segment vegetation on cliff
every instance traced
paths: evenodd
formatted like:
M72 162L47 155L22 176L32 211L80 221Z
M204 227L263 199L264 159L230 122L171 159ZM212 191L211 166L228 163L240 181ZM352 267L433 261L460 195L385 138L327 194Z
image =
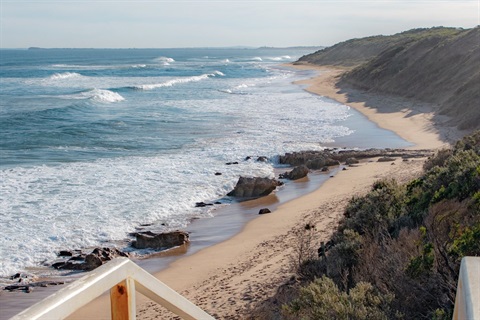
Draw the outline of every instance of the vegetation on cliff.
M377 181L366 196L352 198L344 212L344 217L330 241L319 249L318 257L309 259L299 265L297 278L301 281L295 281L280 288L266 318L300 319L444 319L451 318L454 304L460 263L462 256L480 256L480 131L461 140L451 149L440 150L425 163L422 177L401 185L394 180Z
M297 61L323 65L354 66L367 62L386 50L390 50L397 47L406 45L415 41L428 38L446 38L451 37L463 32L465 30L456 28L435 27L430 29L422 28L414 29L393 35L389 36L380 35L361 38L351 39L317 51L311 54L302 57Z
M480 26L470 29L445 28L441 27L426 29L415 29L390 36L377 36L350 40L300 58L298 62L306 62L323 65L357 66L343 75L337 87L345 90L350 86L364 90L400 96L434 104L439 107L436 111L440 114L448 115L451 119L449 125L456 126L460 129L472 130L480 128Z

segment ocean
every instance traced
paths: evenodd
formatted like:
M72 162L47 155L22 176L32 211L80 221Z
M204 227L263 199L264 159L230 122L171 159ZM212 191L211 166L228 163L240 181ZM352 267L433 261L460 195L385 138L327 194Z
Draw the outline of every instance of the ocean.
M308 93L292 82L314 76L314 72L295 70L282 65L312 51L303 49L250 49L191 48L187 49L76 49L0 50L0 278L53 261L59 250L115 245L127 250L125 239L142 224L161 231L183 228L193 219L216 215L212 208L196 208L195 203L219 201L225 206L234 201L225 196L235 185L239 176L273 177L277 156L292 151L317 150L336 145L364 148L371 147L405 147L409 144L391 132L380 129L352 109L329 99ZM269 157L269 162L254 161L259 156ZM227 161L239 164L226 165Z

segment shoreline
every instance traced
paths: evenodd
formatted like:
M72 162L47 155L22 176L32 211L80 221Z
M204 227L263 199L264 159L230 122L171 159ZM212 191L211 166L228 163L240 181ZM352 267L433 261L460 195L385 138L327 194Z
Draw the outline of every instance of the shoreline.
M444 116L441 124L433 124L434 105L396 96L390 96L358 90L353 88L338 88L337 82L342 73L351 69L343 67L314 65L306 63L298 64L289 63L284 66L300 70L317 71L317 75L309 79L300 80L294 83L306 86L305 90L314 94L326 97L353 108L361 113L381 128L389 130L406 140L415 144L411 149L435 149L448 147L452 143L464 136L467 132L461 132L455 128L441 125L449 119Z
M154 275L162 281L214 316L223 319L236 319L248 316L248 312L260 302L273 295L280 285L288 281L292 275L290 266L292 251L291 245L295 240L295 231L311 221L315 223L318 234L317 242L327 240L342 216L345 205L352 196L365 193L375 181L381 178L394 177L401 181L405 181L421 173L423 160L402 161L397 159L394 164L364 161L358 166L337 173L334 178L328 180L316 190L279 206L276 210L267 215L259 216L246 224L239 233L227 240L188 256L177 259L165 269ZM308 86L307 91L327 97L354 108L380 127L393 131L406 140L415 144L411 149L435 149L447 146L453 139L449 129L442 133L434 129L430 114L425 115L421 113L407 117L409 111L406 107L400 112L380 113L362 103L349 103L346 96L337 92L335 77L345 70L337 68L325 67L300 66L306 70L322 71L317 76L295 83ZM150 319L167 318L168 314L160 307L140 296L137 300L138 319ZM88 308L77 311L70 319L82 319L89 315L94 309L99 319L108 316L108 310L100 310L108 297L95 300ZM443 140L449 133L451 138L447 141Z
M255 305L255 301L265 299L290 277L289 264L291 250L287 247L294 238L292 231L302 225L305 219L318 220L319 239L326 240L342 215L343 207L351 196L366 191L375 180L393 175L408 176L420 172L422 160L415 160L407 162L396 161L394 167L389 163L381 163L364 161L357 167L338 172L335 176L305 195L297 196L281 204L271 214L251 217L234 235L218 243L201 248L185 256L177 257L155 276L209 312L221 318L229 318ZM406 118L404 112L379 113L364 104L348 102L345 94L338 93L334 80L344 69L328 67L287 65L291 67L320 71L315 77L294 83L307 86L306 91L324 96L354 108L380 127L393 131L406 140L415 144L414 149L435 149L448 145L434 129L428 116L416 115ZM75 319L93 318L98 319L109 318L109 309L102 306L108 302L108 296L102 296L69 317ZM155 319L159 309L140 295L137 299L137 311L139 319ZM147 258L145 268L151 272L160 268L155 263L156 258ZM322 207L330 214L321 217L315 216ZM260 198L259 203L265 203L268 199ZM223 314L214 313L221 309Z

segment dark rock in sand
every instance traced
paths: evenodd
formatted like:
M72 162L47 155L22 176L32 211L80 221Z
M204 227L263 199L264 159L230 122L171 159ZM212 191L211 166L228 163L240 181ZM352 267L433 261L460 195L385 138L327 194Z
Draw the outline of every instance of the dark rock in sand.
M264 209L260 209L258 214L264 214L271 213L271 211L267 208L262 208Z
M322 167L326 166L327 162L326 158L322 156L320 156L318 157L307 161L305 165L310 169L315 170L321 169Z
M300 179L306 177L309 171L309 170L306 165L303 165L295 167L292 171L288 172L284 172L286 173L280 175L280 178L292 180L295 180Z
M396 160L396 158L388 157L384 156L386 157L382 157L378 159L378 162L392 162Z
M309 169L314 170L318 170L326 166L334 166L339 165L338 154L325 151L314 151L308 152L301 152L287 153L283 156L279 156L279 163L284 164L288 164L292 166L306 165Z
M348 157L345 161L346 166L347 165L358 164L359 162L359 160L355 159L357 158L351 157L349 159Z
M227 194L228 196L245 198L258 197L265 196L271 193L276 187L281 185L282 183L274 179L254 177L255 178L240 177L233 191L232 191Z
M156 234L152 232L148 231L143 233L136 233L136 240L132 242L132 246L138 249L150 248L157 249L166 249L182 245L189 242L189 237L188 233L181 231L175 231L166 233Z

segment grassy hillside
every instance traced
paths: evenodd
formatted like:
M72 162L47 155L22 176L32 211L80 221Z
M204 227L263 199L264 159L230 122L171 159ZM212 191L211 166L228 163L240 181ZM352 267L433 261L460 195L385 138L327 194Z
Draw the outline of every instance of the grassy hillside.
M438 37L442 38L457 35L463 31L456 28L450 28L438 27L440 28L422 29L415 29L407 31L390 36L383 36L381 35L355 39L348 40L337 44L333 46L325 48L314 53L302 57L297 61L323 65L329 65L352 66L367 62L384 51L397 47L407 45L407 44L426 37Z
M450 125L456 126L460 129L472 130L480 128L480 27L465 30L450 28L416 29L390 36L381 36L350 40L303 57L298 61L326 65L358 65L344 75L338 85L342 90L350 86L364 90L396 95L434 104L439 106L438 113L447 115L452 118Z

